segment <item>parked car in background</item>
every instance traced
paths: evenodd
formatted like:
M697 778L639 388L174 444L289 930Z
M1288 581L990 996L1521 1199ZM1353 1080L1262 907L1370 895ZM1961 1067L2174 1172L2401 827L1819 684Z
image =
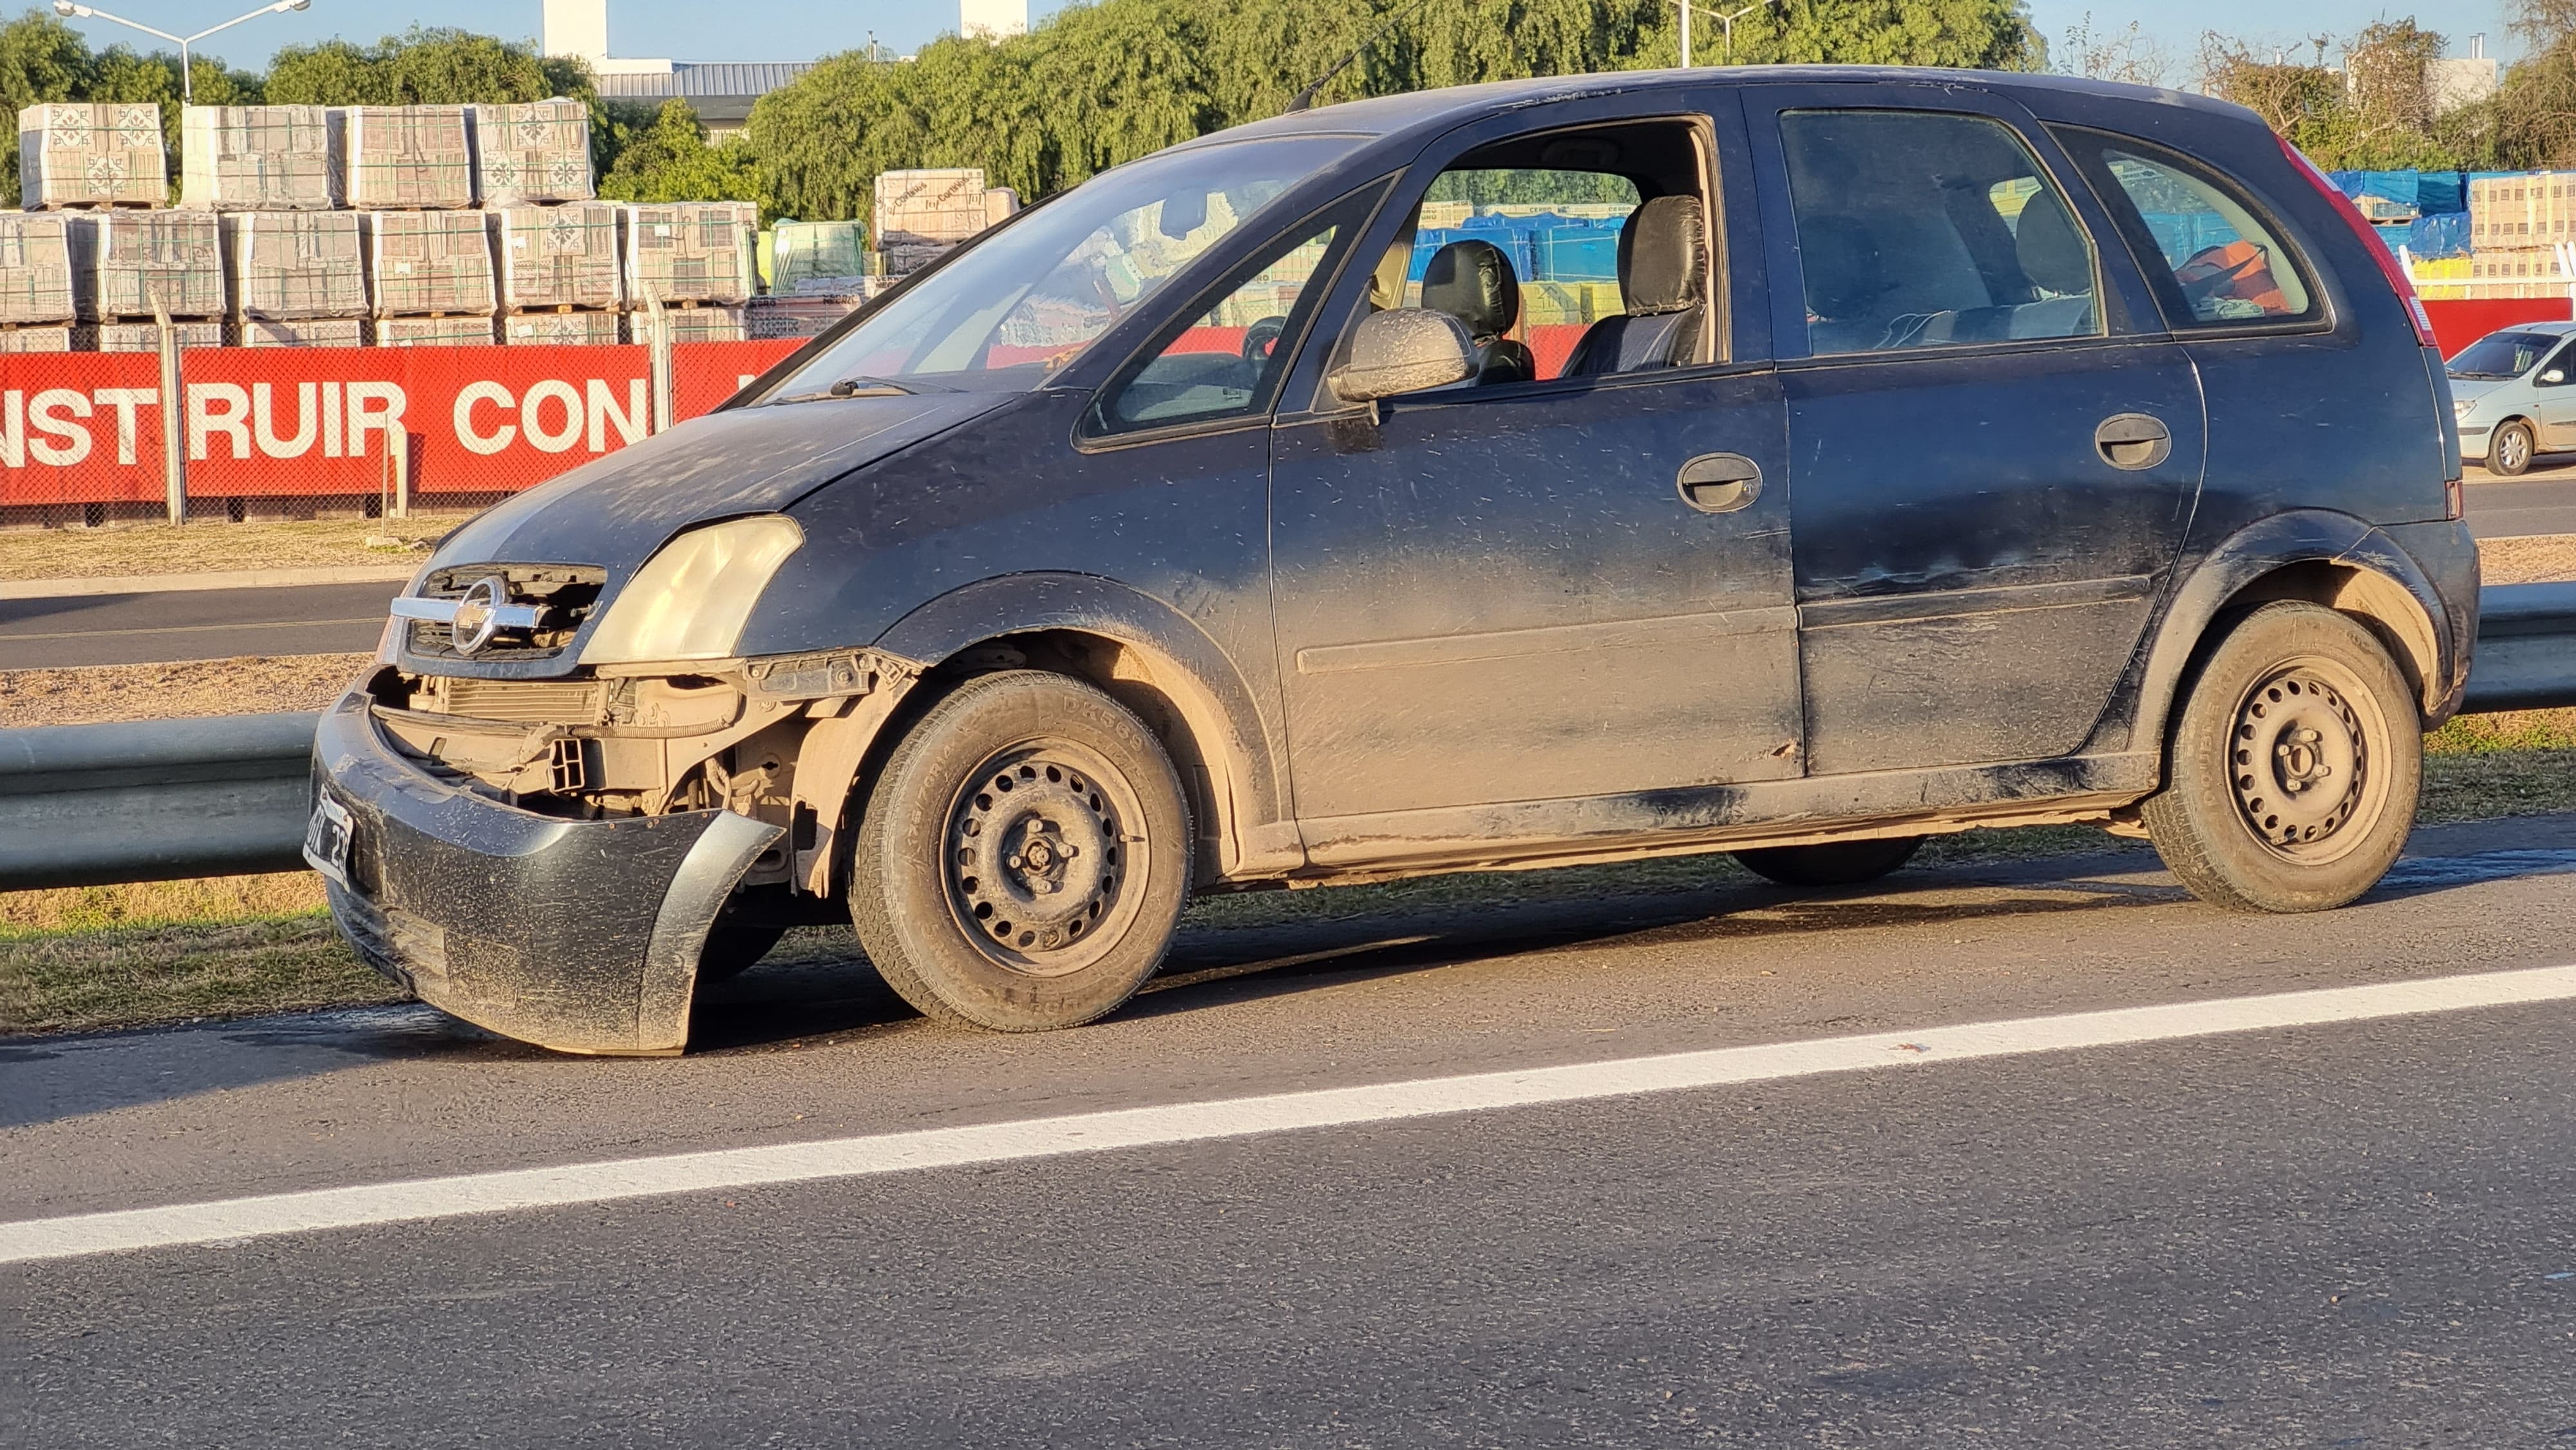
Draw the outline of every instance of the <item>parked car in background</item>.
M2534 322L2503 329L2478 340L2449 360L2446 368L2463 456L2502 476L2521 476L2542 453L2576 448L2576 322Z
M2228 907L2297 912L2347 903L2378 881L2409 833L2423 730L2456 708L2476 627L2477 575L2441 358L2403 276L2350 203L2248 111L2205 98L2045 76L1785 67L1553 78L1338 104L1205 137L1105 173L962 246L704 417L505 502L449 536L396 605L378 664L322 719L311 858L358 950L428 1001L502 1032L569 1051L678 1052L696 983L750 963L792 922L845 918L890 986L932 1017L1010 1031L1072 1026L1116 1009L1154 972L1193 893L1726 850L1779 882L1830 887L1895 870L1930 833L2078 821L2147 836L2193 892ZM1523 244L1460 220L1508 206L1620 216L1614 302L1562 347L1521 336Z

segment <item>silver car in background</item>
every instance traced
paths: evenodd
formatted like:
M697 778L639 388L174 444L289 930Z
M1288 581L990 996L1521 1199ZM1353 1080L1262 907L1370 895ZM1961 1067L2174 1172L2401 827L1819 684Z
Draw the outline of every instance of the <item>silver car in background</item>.
M2463 457L2498 475L2520 476L2540 453L2576 449L2576 322L2534 322L2499 330L2470 345L2447 362Z

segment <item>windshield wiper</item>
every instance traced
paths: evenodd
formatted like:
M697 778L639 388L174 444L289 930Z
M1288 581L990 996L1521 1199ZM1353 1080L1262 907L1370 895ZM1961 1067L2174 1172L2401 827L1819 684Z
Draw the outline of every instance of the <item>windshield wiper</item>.
M786 403L845 398L901 395L908 396L929 392L950 393L958 390L933 384L898 381L870 375L855 375L837 380L821 391L786 396L775 401Z

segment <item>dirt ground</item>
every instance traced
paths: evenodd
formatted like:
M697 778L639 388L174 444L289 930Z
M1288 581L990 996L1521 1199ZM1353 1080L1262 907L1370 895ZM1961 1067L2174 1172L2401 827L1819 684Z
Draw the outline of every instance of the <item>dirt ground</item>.
M2500 584L2576 580L2576 535L2544 535L2482 541L2480 552L2483 576L2485 583Z
M21 727L322 709L355 677L371 657L360 653L283 657L244 657L200 662L0 671L0 724Z
M64 579L248 570L397 565L421 557L420 545L461 524L466 515L428 515L396 520L364 519L263 523L207 522L178 527L144 524L97 528L12 529L0 532L0 580ZM368 546L369 537L401 540L397 545Z

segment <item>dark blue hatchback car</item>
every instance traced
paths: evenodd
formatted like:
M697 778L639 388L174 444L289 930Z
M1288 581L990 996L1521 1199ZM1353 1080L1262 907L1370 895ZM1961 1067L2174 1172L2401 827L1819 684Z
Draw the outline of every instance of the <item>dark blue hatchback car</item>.
M1081 1023L1117 1008L1156 968L1192 892L1721 850L1791 885L1851 884L1895 869L1932 832L2079 821L2150 837L2181 880L2216 904L2288 912L2341 905L2375 883L2404 844L2419 783L2419 732L2454 709L2467 673L2478 592L2444 372L2419 306L2352 208L2250 113L2194 96L2022 75L1778 68L1568 77L1337 105L1206 137L1106 173L987 232L760 379L724 409L495 507L448 538L396 608L379 665L323 720L310 856L359 950L426 1000L497 1030L568 1051L677 1052L698 981L748 965L791 923L846 912L884 979L929 1015L1013 1031Z

